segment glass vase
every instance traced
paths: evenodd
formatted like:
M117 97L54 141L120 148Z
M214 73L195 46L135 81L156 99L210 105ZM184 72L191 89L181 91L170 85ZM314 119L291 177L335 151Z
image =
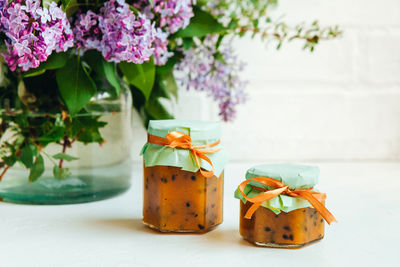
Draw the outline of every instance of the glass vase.
M27 204L67 204L97 201L115 196L124 192L130 187L131 169L130 147L131 143L131 123L132 97L128 88L121 87L121 93L117 96L104 92L99 92L85 107L87 113L76 116L99 116L99 121L106 122L105 126L100 129L100 133L105 142L100 145L96 143L84 144L80 142L75 142L67 149L66 153L79 159L69 162L64 160L63 167L68 168L70 173L66 178L59 179L55 178L53 173L54 163L48 157L43 157L45 162L45 170L42 176L34 182L29 181L29 170L17 163L7 171L0 182L0 197L2 201ZM52 155L62 152L59 144L50 144L43 149L42 154ZM35 117L47 115L38 113L29 116Z

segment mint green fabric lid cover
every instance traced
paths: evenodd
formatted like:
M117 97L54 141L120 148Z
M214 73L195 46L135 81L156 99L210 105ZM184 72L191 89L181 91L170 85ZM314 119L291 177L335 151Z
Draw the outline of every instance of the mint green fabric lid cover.
M179 120L150 120L148 128L148 133L155 136L164 137L170 132L177 131L187 134L191 137L193 145L201 145L210 144L220 140L221 134L220 122L189 121ZM192 155L189 150L185 149L167 147L154 144L146 143L141 152L144 158L144 163L145 167L157 166L158 165L179 167L186 171L197 172L199 169L194 160ZM214 153L206 154L213 163L215 174L218 178L228 161L228 156L223 148L219 151ZM212 170L211 166L205 161L201 159L201 167L207 170ZM211 148L222 148L220 144L218 145Z
M248 170L246 174L246 180L249 179L261 176L268 177L278 180L289 186L290 189L305 189L313 187L318 183L319 173L319 168L315 166L300 165L284 163L285 164L270 164L258 165ZM280 195L272 199L263 202L261 206L268 208L277 214L278 214L282 211L289 212L293 210L307 207L311 207L310 203L306 200L285 195ZM251 185L263 188L272 189L272 188L256 182L252 181L245 187L244 192L247 197L253 197L258 195L262 192L251 187ZM246 200L236 189L235 193L235 197L242 200L245 204Z

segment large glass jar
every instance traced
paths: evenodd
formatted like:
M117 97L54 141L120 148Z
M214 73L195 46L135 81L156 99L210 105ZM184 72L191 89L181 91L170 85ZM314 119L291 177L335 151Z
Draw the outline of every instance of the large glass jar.
M79 159L71 161L64 160L63 167L68 169L70 174L65 177L58 179L54 177L54 161L44 155L45 172L34 182L29 181L29 170L16 164L5 173L0 183L0 198L7 202L37 204L59 204L78 203L95 201L115 196L127 190L130 186L131 170L130 150L131 140L131 116L132 98L129 89L122 86L121 93L117 96L104 92L100 92L85 106L86 114L77 114L83 124L89 118L94 116L98 117L98 121L106 123L104 127L100 128L100 134L105 142L100 145L96 143L85 144L81 142L75 142L66 150L67 154ZM52 143L46 146L40 154L46 155L53 155L61 152L61 145ZM33 123L38 119L49 114L29 114L28 121ZM13 134L9 132L4 135Z
M147 226L162 232L207 232L222 222L223 200L223 184L224 174L223 170L227 160L226 154L217 143L220 138L220 127L218 123L196 122L191 121L166 120L162 121L150 121L149 128L149 139L143 150L144 160L144 188L143 221ZM183 144L176 146L177 139L171 138L170 134L176 134L182 138L187 138L192 143L188 147L202 146L196 153L204 149L216 150L206 154L212 163L212 167L205 161L198 161L202 164L196 164L195 154ZM156 136L156 140L170 141L172 143L153 143L151 136ZM213 167L214 173L210 173ZM209 147L210 144L216 144Z
M317 184L319 173L318 167L287 164L271 164L269 165L258 165L248 170L246 174L246 180L239 187L235 193L236 197L242 200L240 204L240 233L244 239L256 245L260 246L284 248L299 248L324 238L324 218L329 223L336 220L325 207L325 201L326 195L312 190L313 186Z

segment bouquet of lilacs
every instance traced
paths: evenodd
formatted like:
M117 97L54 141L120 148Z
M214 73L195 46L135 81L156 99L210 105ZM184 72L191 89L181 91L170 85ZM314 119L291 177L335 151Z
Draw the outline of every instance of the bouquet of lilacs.
M0 71L0 180L9 168L18 162L30 170L29 180L34 181L41 176L44 170L44 156L50 157L55 164L53 173L56 178L65 178L69 172L62 165L64 160L75 160L65 152L75 142L100 144L104 142L99 130L107 124L96 115L91 115L86 105L97 94L103 92L118 96L125 83L132 92L134 106L146 124L149 119L163 119L173 117L163 105L163 100L176 100L178 88L204 91L219 104L221 120L228 121L234 118L237 105L246 102L245 83L239 76L243 66L232 48L232 39L248 34L267 40L276 40L278 48L285 42L296 39L303 40L305 49L313 50L320 40L333 38L341 34L336 27L320 28L317 22L307 25L301 24L291 27L283 22L273 20L269 15L269 10L277 4L275 0L254 1L250 0L196 0L111 0L107 1L99 0L0 0L0 50L1 54ZM60 144L60 153L51 156L44 153L43 148L52 143ZM13 134L4 140L9 130Z

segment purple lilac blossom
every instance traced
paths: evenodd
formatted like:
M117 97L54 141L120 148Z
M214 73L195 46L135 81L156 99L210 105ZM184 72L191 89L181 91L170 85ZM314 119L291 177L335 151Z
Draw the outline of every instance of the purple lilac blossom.
M154 50L152 47L156 33L155 29L151 22L145 15L139 14L136 16L130 9L128 4L123 0L111 0L104 3L104 6L100 9L100 13L96 14L89 10L86 14L80 14L74 24L74 31L76 38L77 47L83 50L95 49L101 52L104 58L108 61L117 63L123 61L132 62L137 64L141 64L149 59L153 54Z
M186 28L194 15L192 6L196 2L192 0L171 0L167 1L163 0L157 0L153 1L153 8L150 4L148 0L142 0L134 3L132 5L140 10L150 19L158 21L157 28L156 27L157 32L154 45L155 48L154 55L156 65L164 65L173 54L172 52L169 52L167 47L169 35L174 33L181 29Z
M53 2L50 3L49 8L41 7L39 0L16 0L9 4L1 2L2 9L0 18L1 30L7 36L5 41L7 52L1 54L13 72L18 66L22 71L26 71L32 68L36 68L51 55L53 51L59 52L68 50L73 44L73 34L69 23L65 13Z
M182 50L184 57L182 61L176 66L176 70L177 80L187 89L193 89L199 91L205 91L218 103L220 111L219 114L224 121L230 121L236 116L236 106L245 102L246 98L245 89L247 82L241 80L238 73L243 70L244 65L243 62L238 62L238 58L234 54L231 43L225 43L220 45L218 49L216 47L218 36L208 36L203 42L196 40L196 46L187 50ZM219 60L215 57L218 53L220 56Z
M167 47L169 34L165 32L163 32L160 28L156 28L156 36L154 44L154 54L155 64L161 66L161 65L165 65L168 60L172 55L173 57L173 53L168 51L168 47Z

